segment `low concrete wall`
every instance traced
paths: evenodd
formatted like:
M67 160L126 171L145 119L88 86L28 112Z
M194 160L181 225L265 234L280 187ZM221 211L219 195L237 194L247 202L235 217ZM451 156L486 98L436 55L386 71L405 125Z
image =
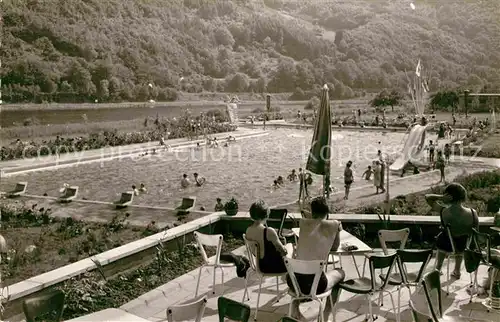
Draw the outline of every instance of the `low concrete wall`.
M145 264L153 260L157 252L156 246L158 246L161 242L166 249L172 251L180 249L189 243L193 241L193 231L200 231L209 234L221 233L224 230L219 226L222 213L214 213L193 221L154 235L138 240L102 253L59 268L12 285L8 286L9 294L9 300L5 307L4 317L9 318L22 313L22 302L29 297L42 294L72 278L93 270L99 269L107 278L124 272Z

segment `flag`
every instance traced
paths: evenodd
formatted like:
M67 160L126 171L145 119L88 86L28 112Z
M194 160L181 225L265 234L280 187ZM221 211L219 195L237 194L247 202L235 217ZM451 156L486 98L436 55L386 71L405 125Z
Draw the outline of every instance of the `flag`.
M422 76L421 75L421 62L419 58L418 63L416 67L416 71L415 72L418 77Z

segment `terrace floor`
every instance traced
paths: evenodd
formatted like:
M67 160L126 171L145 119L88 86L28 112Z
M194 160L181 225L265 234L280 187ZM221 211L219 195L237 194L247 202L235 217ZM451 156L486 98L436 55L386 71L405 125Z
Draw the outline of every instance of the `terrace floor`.
M196 269L122 306L123 310L151 321L158 321L166 319L166 310L169 306L188 302L194 299L197 279L199 269ZM463 268L461 279L453 281L450 285L450 293L448 297L443 290L443 309L447 315L464 317L463 321L499 321L500 313L496 312L487 312L486 308L481 303L485 298L474 297L473 301L469 304L469 296L466 291L469 281L469 276ZM280 288L281 296L279 302L276 302L276 278L269 278L264 281L260 301L261 305L258 315L258 321L273 322L277 321L288 313L288 306L291 298L286 294L287 288L285 281L280 280ZM335 321L363 321L368 310L368 306L364 296L356 295L343 291L338 304ZM217 304L217 298L222 294L221 277L220 272L217 273L216 288L216 294L212 295L212 268L203 269L201 278L199 296L208 295L208 302L203 322L218 321ZM225 287L223 292L224 296L241 302L244 290L244 280L236 276L235 269L227 268L224 272ZM386 292L383 299L384 303L380 310L376 306L376 295L373 299L373 313L379 315L378 321L395 321L396 317L392 309L390 298ZM253 274L249 284L250 300L246 302L252 309L252 320L256 305L258 290L258 277ZM302 303L300 308L303 315L310 321L317 321L318 306L315 302ZM408 290L401 290L401 321L411 321L412 319L408 304L409 296ZM353 260L345 255L342 259L343 268L346 273L346 278L354 278L356 273ZM426 306L423 292L419 291L411 296L416 301L417 307L426 313ZM481 266L478 276L479 284L487 275L487 269ZM394 297L395 304L397 307L397 289L389 288ZM243 246L234 251L235 254L246 255ZM360 255L356 260L361 271L363 264L363 259ZM408 266L408 271L416 271L418 266ZM445 274L442 278L442 288L446 287ZM432 259L427 269L431 269L435 266ZM446 272L446 265L442 271Z

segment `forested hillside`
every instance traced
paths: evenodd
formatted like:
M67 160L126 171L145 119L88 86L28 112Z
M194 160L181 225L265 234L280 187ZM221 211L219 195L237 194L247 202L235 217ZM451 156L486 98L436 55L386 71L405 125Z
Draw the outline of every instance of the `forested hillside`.
M38 101L113 101L176 100L178 91L195 92L294 92L295 99L307 98L323 83L334 84L333 98L347 98L386 88L406 88L405 70L414 70L418 58L433 71L430 84L431 90L466 86L473 90L487 86L494 88L500 86L500 6L498 0L480 0L414 1L417 10L412 10L408 0L293 0L3 0L2 79L2 99L7 102Z

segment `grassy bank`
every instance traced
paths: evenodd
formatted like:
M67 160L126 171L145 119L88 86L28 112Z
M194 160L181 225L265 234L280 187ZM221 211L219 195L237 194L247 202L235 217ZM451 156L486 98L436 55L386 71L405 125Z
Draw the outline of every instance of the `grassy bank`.
M473 147L464 147L463 151L463 155L482 157L495 158L500 158L500 132L498 129L495 133L487 134L482 136L476 141L472 143ZM480 149L477 147L480 146Z
M479 216L490 216L495 212L497 212L500 205L500 170L494 170L492 171L486 171L465 176L458 177L455 181L463 185L468 190L468 199L465 205L477 209ZM442 193L445 187L441 186L428 190L413 194L398 196L391 200L391 214L419 216L424 215L438 215L431 213L430 207L425 200L425 195L429 193ZM361 207L352 211L352 213L367 214L375 214L385 212L386 207L384 202Z
M2 282L9 285L63 266L141 238L148 231L144 228L132 227L126 223L128 216L119 214L104 224L88 223L70 218L52 218L50 209L35 206L29 207L10 205L0 205L0 210L2 214L2 223L0 234L6 239L8 248L7 256L2 258L1 266L2 274Z

